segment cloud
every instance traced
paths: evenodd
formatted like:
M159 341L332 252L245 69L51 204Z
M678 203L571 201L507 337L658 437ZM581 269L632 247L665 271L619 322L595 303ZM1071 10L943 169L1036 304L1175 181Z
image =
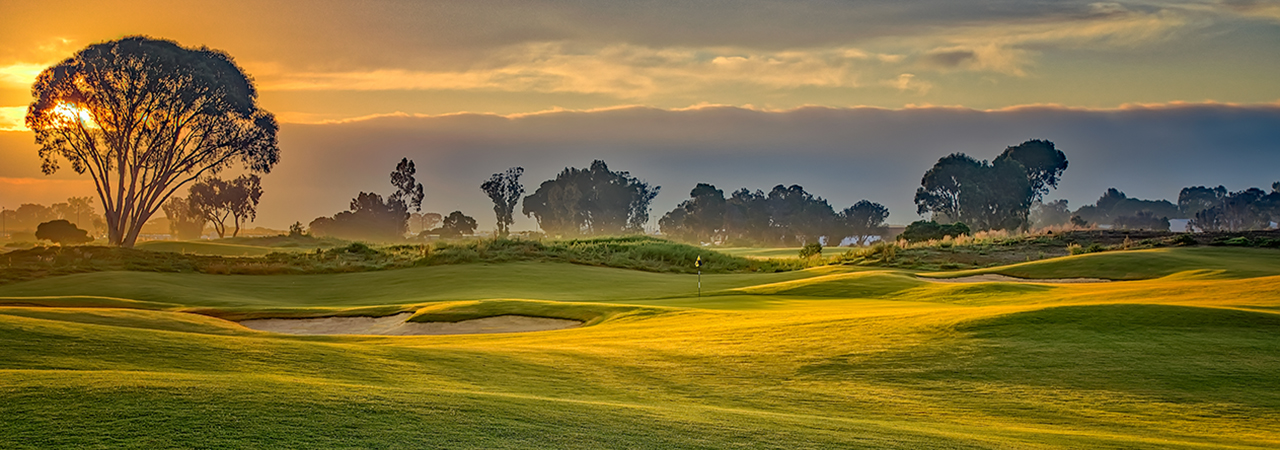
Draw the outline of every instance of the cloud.
M25 131L29 130L25 126L25 118L28 108L25 106L17 106L15 107L0 107L0 131Z
M655 48L624 44L597 46L574 45L562 42L547 42L521 45L499 51L480 67L462 71L430 71L384 70L349 72L288 72L278 67L251 68L263 91L353 90L479 90L588 93L605 94L624 99L639 99L658 95L712 89L725 85L746 85L769 89L791 89L805 87L858 88L861 71L873 70L886 63L900 60L899 56L877 54L854 48L808 49L771 52L741 48Z
M43 64L25 63L14 63L4 66L0 66L0 84L29 89L39 74L47 65Z

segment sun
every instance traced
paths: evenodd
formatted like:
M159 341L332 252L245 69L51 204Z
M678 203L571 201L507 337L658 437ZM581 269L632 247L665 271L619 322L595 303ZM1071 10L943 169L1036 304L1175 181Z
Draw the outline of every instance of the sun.
M50 112L57 117L59 122L69 125L73 123L78 123L85 126L96 127L96 123L91 112L86 109L71 103L58 103Z

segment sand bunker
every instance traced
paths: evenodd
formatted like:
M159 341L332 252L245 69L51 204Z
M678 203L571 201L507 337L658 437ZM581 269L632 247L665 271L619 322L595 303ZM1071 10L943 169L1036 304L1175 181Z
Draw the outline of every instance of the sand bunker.
M414 314L407 312L390 316L378 317L334 317L299 319L257 319L241 321L241 325L254 330L300 335L331 335L338 334L361 335L391 335L395 336L509 333L557 330L577 327L581 325L580 321L512 315L505 315L453 322L405 322Z
M1032 283L1057 284L1090 283L1110 282L1111 280L1095 278L1075 278L1053 279L1026 279L1018 278L997 274L982 274L982 275L954 278L928 278L922 277L918 279L934 282L943 283L960 283L993 282Z

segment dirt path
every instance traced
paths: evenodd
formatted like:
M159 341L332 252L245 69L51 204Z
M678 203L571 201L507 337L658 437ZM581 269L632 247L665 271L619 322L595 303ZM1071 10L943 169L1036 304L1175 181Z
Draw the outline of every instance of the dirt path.
M239 322L242 326L255 330L298 335L333 335L337 334L360 335L393 335L397 336L508 333L556 330L572 328L582 325L579 321L512 315L505 315L453 322L405 322L414 314L407 312L390 316L378 317L333 317L302 319L256 319Z
M973 276L954 278L934 278L918 277L922 280L940 283L960 283L993 282L1030 283L1055 284L1096 283L1109 282L1112 280L1094 278L1074 278L1052 279L1026 279L1018 278L997 274L983 274Z

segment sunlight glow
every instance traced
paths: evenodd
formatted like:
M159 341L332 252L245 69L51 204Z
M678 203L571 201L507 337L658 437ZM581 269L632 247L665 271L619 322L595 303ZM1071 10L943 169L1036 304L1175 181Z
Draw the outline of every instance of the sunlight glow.
M50 111L58 118L61 125L68 126L74 123L78 123L86 127L96 128L97 125L90 111L76 105L67 103L60 103Z

